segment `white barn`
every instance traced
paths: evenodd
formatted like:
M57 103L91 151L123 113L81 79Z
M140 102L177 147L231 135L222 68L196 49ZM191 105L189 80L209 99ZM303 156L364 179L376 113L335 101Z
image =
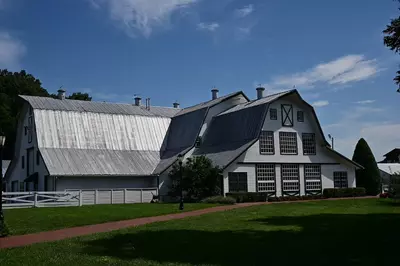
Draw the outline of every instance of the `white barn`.
M211 100L191 107L180 109L178 104L174 104L174 108L150 106L148 101L143 107L137 97L134 104L121 104L67 100L63 91L59 91L59 99L29 96L20 96L25 102L19 121L14 156L5 176L8 191L62 191L68 189L136 188L158 187L160 196L168 195L170 183L168 172L181 154L186 157L204 155L223 168L224 193L233 191L268 192L272 195L300 195L321 193L324 188L343 187L355 187L355 170L361 166L330 148L324 136L313 107L303 100L296 89L264 97L262 88L257 88L257 99L251 100L241 91L218 98L218 90L213 89Z

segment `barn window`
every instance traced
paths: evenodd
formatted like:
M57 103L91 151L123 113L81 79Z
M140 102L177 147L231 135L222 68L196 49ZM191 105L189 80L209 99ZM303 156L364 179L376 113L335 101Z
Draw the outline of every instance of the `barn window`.
M272 131L262 131L259 138L260 152L260 154L274 154L274 135Z
M245 172L230 172L228 173L229 185L229 191L232 192L247 192L248 190L247 177L247 173Z
M32 124L33 117L31 116L29 116L28 121L28 143L31 143L32 142L33 128L33 122Z
M39 150L37 150L36 155L36 164L39 165L40 161L40 154Z
M315 134L313 133L303 133L302 136L303 150L303 154L306 155L315 155L316 153L316 145Z
M25 166L25 159L23 155L21 158L21 164L23 170Z
M277 109L275 108L271 108L270 111L270 120L277 120Z
M283 192L290 193L297 192L297 194L300 190L299 173L299 165L297 164L283 164L282 163L281 168L282 188Z
M297 134L294 132L279 132L280 149L280 153L283 155L297 155L298 151L297 146Z
M297 111L297 121L300 122L304 122L304 112L302 111Z
M275 192L276 188L275 187L275 180L276 176L275 171L275 165L273 164L257 164L256 166L257 186L257 191L260 192Z
M304 170L305 188L306 192L320 192L322 187L321 186L321 166L319 165L315 165L311 164L309 165L304 165Z
M337 171L339 172L334 172L334 187L337 188L347 188L348 186L348 179L347 172L343 171Z
M282 126L286 126L291 127L293 126L293 109L292 105L288 104L283 104L281 107L282 122Z

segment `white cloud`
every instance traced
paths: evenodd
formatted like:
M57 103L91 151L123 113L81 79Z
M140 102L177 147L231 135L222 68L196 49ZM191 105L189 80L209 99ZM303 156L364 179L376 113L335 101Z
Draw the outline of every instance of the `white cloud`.
M400 122L396 121L387 121L388 115L393 112L388 109L363 106L352 106L352 107L343 111L338 111L336 116L340 119L331 124L323 126L325 133L333 135L335 139L335 149L347 156L351 158L353 154L356 143L362 137L366 139L372 150L377 160L381 160L383 155L384 154L393 148L399 146L400 140Z
M26 48L21 41L11 36L9 33L0 31L0 68L7 68L13 70L20 70L21 66L20 64L22 58L26 52Z
M321 100L323 101L317 101L312 104L314 107L323 107L329 105L329 102L325 100Z
M89 0L92 6L98 9L105 6L109 11L111 18L120 23L120 24L129 36L136 36L139 31L144 37L149 37L155 27L168 25L171 17L176 11L186 8L201 0Z
M375 102L377 100L363 100L361 101L357 101L353 103L360 104L370 104Z
M250 4L251 5L244 6L243 8L237 9L235 11L235 16L241 18L243 18L249 15L254 12L254 5Z
M264 86L275 87L290 87L294 86L306 89L312 88L317 84L324 83L328 85L335 85L344 86L342 85L356 82L370 78L383 69L379 68L376 60L367 60L364 55L347 55L326 63L319 64L305 71L287 75L275 77Z
M212 23L199 23L197 26L198 29L200 30L204 30L212 32L216 31L220 26L218 23L214 22Z

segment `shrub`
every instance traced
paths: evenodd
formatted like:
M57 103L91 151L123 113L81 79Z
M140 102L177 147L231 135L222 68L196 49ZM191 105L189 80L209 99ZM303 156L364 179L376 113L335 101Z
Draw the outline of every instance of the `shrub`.
M367 195L375 196L379 194L380 190L380 185L381 179L379 170L374 156L369 146L365 140L361 138L356 145L353 157L353 161L357 162L365 168L356 170L356 185L365 188Z
M235 199L237 203L252 202L266 202L268 198L268 193L262 192L229 192L231 193L226 193L226 196L231 197Z
M212 196L214 197L209 197L204 199L201 201L202 203L219 204L231 205L236 203L236 199L231 197L217 196Z
M323 193L324 197L329 198L352 197L359 197L364 196L366 195L366 191L365 188L359 187L356 188L328 188L324 189Z

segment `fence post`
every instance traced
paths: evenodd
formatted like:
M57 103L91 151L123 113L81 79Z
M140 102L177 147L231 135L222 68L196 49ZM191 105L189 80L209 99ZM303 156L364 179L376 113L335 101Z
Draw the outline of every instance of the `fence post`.
M140 194L141 202L142 204L143 202L143 189L140 189L141 195Z
M111 190L111 198L110 201L112 205L113 203L113 194L114 190L112 188Z
M79 206L82 206L83 205L83 201L82 190L79 190Z
M37 207L37 204L38 196L36 192L34 194L34 207Z
M98 204L98 191L96 188L95 193L95 197L94 204Z
M127 189L124 189L124 204L128 203L127 202Z

